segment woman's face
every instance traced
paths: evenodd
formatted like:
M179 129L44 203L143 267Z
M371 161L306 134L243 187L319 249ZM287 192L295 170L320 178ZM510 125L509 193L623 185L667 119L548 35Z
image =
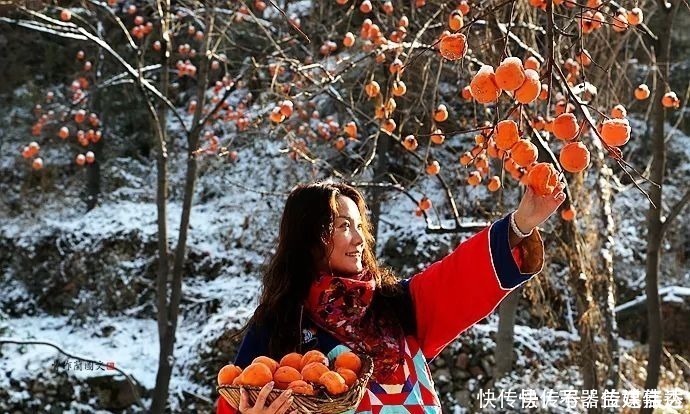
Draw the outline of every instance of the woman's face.
M362 219L358 208L356 204L351 198L340 195L337 199L338 208L337 215L335 219L333 236L327 248L327 252L332 250L330 257L326 258L321 265L321 270L326 271L332 270L334 273L345 274L355 274L363 271L362 255L365 245L365 241L363 237L363 228Z

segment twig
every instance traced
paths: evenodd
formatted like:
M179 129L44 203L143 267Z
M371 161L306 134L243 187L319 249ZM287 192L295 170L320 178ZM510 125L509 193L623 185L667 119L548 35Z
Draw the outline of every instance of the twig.
M27 340L18 339L9 337L11 338L0 338L0 344L34 345L46 345L55 348L56 350L70 358L81 360L114 369L125 377L132 389L133 394L139 406L143 409L145 408L134 383L131 377L127 373L113 365L114 366L109 366L100 361L96 361L89 358L79 356L68 352L64 350L58 345L49 341Z

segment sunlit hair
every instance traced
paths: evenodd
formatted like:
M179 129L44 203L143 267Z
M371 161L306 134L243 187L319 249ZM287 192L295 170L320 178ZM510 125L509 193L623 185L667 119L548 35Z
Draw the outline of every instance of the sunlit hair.
M329 181L323 181L295 186L289 195L282 215L276 251L270 260L262 279L262 290L259 304L253 316L236 336L245 332L249 325L267 326L269 333L269 356L278 358L286 353L299 351L300 336L299 329L302 306L308 294L311 285L318 275L318 264L331 253L326 250L334 233L334 223L337 216L338 196L348 197L355 202L362 218L364 248L362 259L364 269L373 272L377 287L370 310L372 317L398 317L406 332L414 332L416 328L411 302L399 284L399 280L390 270L379 267L374 253L375 243L370 222L367 217L366 204L361 193L350 185Z

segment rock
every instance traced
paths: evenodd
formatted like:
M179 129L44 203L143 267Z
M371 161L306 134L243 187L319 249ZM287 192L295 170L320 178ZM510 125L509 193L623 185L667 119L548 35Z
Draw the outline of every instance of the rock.
M434 382L440 383L441 382L446 382L450 381L451 378L449 370L445 368L440 368L442 369L438 369L433 372L433 376Z
M467 369L469 361L469 357L468 354L463 352L459 354L456 360L455 366L458 368L465 370Z
M484 370L479 366L478 365L474 365L470 367L469 371L472 376L476 378L479 378L484 376L485 374Z
M87 378L86 381L99 396L100 401L99 404L102 408L113 410L118 410L126 408L136 403L136 398L133 390L129 382L125 379L118 378L111 375L103 375ZM145 390L142 386L135 382L134 384L140 397L142 396Z
M462 380L466 380L470 378L470 373L465 370L457 370L455 373L455 377L460 379Z
M455 399L461 406L466 407L471 407L472 403L471 396L470 392L467 390L459 390L454 393L454 397Z
M487 375L487 376L491 377L493 372L493 367L488 360L488 358L485 358L481 360L481 366L484 371Z

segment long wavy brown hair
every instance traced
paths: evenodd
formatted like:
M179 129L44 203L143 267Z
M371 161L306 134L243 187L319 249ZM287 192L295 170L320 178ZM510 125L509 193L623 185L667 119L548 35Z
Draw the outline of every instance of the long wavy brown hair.
M337 215L337 199L339 195L348 197L355 202L361 215L365 245L362 258L363 267L373 273L376 281L376 288L373 300L368 311L372 313L371 317L397 318L406 333L416 333L416 325L410 297L404 291L399 284L399 279L388 269L379 267L374 252L375 243L370 222L367 217L365 200L358 190L346 184L328 181L297 185L289 195L282 215L276 252L270 260L263 276L260 302L254 314L247 323L234 337L242 335L252 324L265 327L269 333L269 356L277 358L290 352L298 351L301 337L299 330L302 307L312 283L318 275L317 264L330 253L325 250L334 232L334 222Z

